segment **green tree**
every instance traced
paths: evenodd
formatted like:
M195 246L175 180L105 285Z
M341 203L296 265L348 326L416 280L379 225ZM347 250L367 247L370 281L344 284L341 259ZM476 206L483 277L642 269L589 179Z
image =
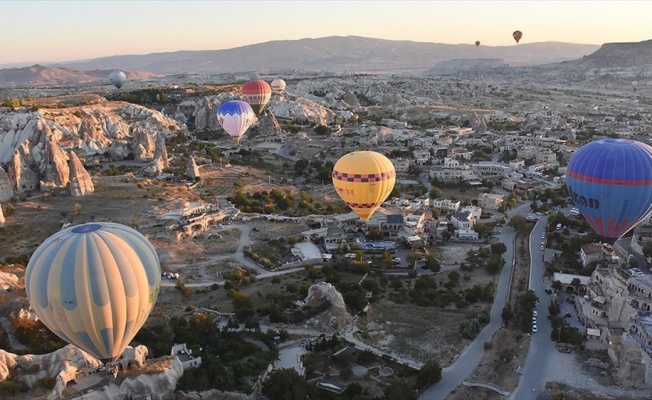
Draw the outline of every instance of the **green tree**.
M262 392L271 400L304 400L316 397L315 389L301 376L293 369L282 369L271 372L267 380L263 383Z
M384 392L384 400L416 400L417 396L414 390L411 386L409 382L404 379L399 378L393 380L389 385L385 387Z
M507 304L503 309L501 313L501 317L505 326L507 326L509 322L513 317L513 313L511 307L511 305Z
M527 221L525 217L521 215L515 215L510 218L508 225L516 230L521 233L525 232L527 228Z
M551 287L557 291L561 291L563 287L561 281L557 280L552 283Z
M442 378L442 369L438 362L432 360L428 360L423 366L417 375L415 379L415 383L418 389L422 389L440 381Z

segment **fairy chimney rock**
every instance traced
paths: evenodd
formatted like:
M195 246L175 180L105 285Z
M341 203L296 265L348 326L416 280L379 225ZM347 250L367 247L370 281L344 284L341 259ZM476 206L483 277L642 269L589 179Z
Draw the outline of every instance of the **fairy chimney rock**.
M69 164L69 172L70 192L72 196L81 196L94 191L94 186L90 175L84 167L76 154L72 151L70 151L69 156L70 159Z

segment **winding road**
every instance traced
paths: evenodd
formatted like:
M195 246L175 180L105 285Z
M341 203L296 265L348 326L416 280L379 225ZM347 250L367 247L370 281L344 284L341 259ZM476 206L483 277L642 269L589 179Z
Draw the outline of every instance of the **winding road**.
M484 343L490 341L496 331L502 324L501 312L507 301L507 296L509 289L514 261L514 245L515 231L506 225L501 228L498 238L500 242L505 243L507 250L503 256L506 262L499 278L495 299L490 312L490 322L456 359L452 364L442 370L442 379L437 383L427 388L420 394L419 399L425 399L440 400L445 398L457 387L463 383L468 376L473 372L480 362L484 354ZM531 203L527 202L512 210L507 214L507 219L516 214L526 215Z

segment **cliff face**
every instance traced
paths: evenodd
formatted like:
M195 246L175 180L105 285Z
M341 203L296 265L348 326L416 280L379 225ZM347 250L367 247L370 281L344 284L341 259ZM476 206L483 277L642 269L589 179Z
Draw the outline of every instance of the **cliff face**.
M593 68L619 68L636 67L652 65L652 40L632 43L608 43L601 46L597 51L578 60L574 61L570 61L563 64L576 68L588 69Z
M8 176L4 169L0 166L0 202L6 202L10 200L14 195L14 191Z

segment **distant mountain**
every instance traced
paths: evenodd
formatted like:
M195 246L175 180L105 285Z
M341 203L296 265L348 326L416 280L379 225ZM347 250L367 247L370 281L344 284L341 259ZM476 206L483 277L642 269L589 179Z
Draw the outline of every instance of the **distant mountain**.
M562 63L563 66L581 69L606 68L622 68L639 67L648 65L652 65L652 39L646 41L631 43L611 43L603 44L597 51L578 60L570 61Z
M275 41L223 50L199 51L184 51L138 55L126 55L106 57L80 62L60 63L55 65L82 70L118 68L129 70L148 71L160 74L195 73L233 73L256 70L267 73L300 70L306 71L361 72L421 71L431 68L437 63L451 59L490 58L504 59L510 65L532 65L577 59L594 51L600 46L592 45L552 42L524 44L509 46L483 46L477 47L473 44L444 44L385 40L352 36L338 37Z
M0 69L0 86L44 86L65 85L89 83L99 83L104 81L109 84L108 76L112 71L111 69L82 71L61 67L43 66L37 64L29 67L17 68ZM127 79L142 79L157 76L149 72L137 72L123 71L127 74Z

